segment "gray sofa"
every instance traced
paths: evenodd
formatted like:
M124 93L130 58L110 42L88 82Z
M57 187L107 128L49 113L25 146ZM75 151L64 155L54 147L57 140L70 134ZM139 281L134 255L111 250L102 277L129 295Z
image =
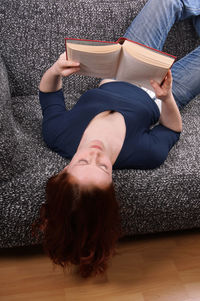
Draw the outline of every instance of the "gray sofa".
M42 117L38 97L38 84L43 73L58 57L64 50L64 38L68 37L116 41L123 33L146 2L146 0L56 0L1 0L0 17L0 52L0 164L0 248L36 244L30 233L30 225L38 217L40 205L45 201L45 182L53 174L58 172L69 162L46 147L41 135L41 125ZM200 228L200 172L199 168L200 156L200 97L196 97L182 112L184 129L179 142L171 151L166 161L160 168L145 171L137 170L116 170L113 175L119 202L124 236L128 235L185 229ZM164 50L180 58L200 43L190 20L178 24L173 27L166 42ZM64 90L67 108L71 108L83 92L98 85L99 79L74 75L64 80Z

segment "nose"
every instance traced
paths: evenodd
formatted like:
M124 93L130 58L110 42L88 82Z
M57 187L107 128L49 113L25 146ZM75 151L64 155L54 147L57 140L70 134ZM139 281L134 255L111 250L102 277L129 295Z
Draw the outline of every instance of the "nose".
M89 153L90 153L90 155L100 154L102 152L100 150L96 148L92 148Z
M98 162L97 161L101 156L101 152L97 149L93 149L95 150L91 150L89 154L90 161L94 163L94 162Z

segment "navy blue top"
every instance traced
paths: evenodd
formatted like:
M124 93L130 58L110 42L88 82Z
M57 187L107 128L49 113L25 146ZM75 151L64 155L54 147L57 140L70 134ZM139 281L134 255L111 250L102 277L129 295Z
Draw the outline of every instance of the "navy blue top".
M103 111L112 110L119 112L123 115L126 126L126 133L124 143L116 161L113 167L115 169L152 169L161 165L167 157L169 151L179 138L180 133L169 129L159 124L151 127L158 122L160 114L158 107L149 95L143 90L136 86L126 82L110 82L102 85L98 88L92 89L83 94L71 110L66 110L62 89L56 92L45 93L40 91L39 94L43 117L43 126L42 128L44 140L51 149L64 157L71 159L75 153L85 130L91 120L98 114Z

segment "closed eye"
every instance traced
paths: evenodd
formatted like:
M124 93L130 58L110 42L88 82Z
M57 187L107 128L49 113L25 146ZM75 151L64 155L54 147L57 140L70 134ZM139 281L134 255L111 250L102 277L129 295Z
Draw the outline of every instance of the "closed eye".
M78 166L79 165L89 165L89 162L85 159L82 159L78 160L76 165ZM98 167L103 171L110 175L111 174L107 171L108 169L108 167L106 165L102 164L98 164Z
M79 163L88 164L88 161L84 159L81 159L77 162Z
M106 170L109 168L107 166L103 164L99 164L99 166Z
M86 165L89 164L87 160L83 159L81 159L77 162L85 165L86 163ZM109 168L105 165L103 164L99 164L97 165L105 170L106 170Z

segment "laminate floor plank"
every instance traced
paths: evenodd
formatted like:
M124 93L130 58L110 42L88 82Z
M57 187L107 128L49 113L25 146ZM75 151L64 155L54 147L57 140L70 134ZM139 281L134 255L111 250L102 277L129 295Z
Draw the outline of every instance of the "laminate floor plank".
M63 272L61 268L53 266L49 259L43 252L41 246L34 246L0 250L0 301L7 301L99 301L200 301L200 230L191 230L182 232L166 233L125 238L118 242L117 248L118 254L114 257L106 274L95 278L84 279L76 274L76 267L72 267L71 272L67 270Z

